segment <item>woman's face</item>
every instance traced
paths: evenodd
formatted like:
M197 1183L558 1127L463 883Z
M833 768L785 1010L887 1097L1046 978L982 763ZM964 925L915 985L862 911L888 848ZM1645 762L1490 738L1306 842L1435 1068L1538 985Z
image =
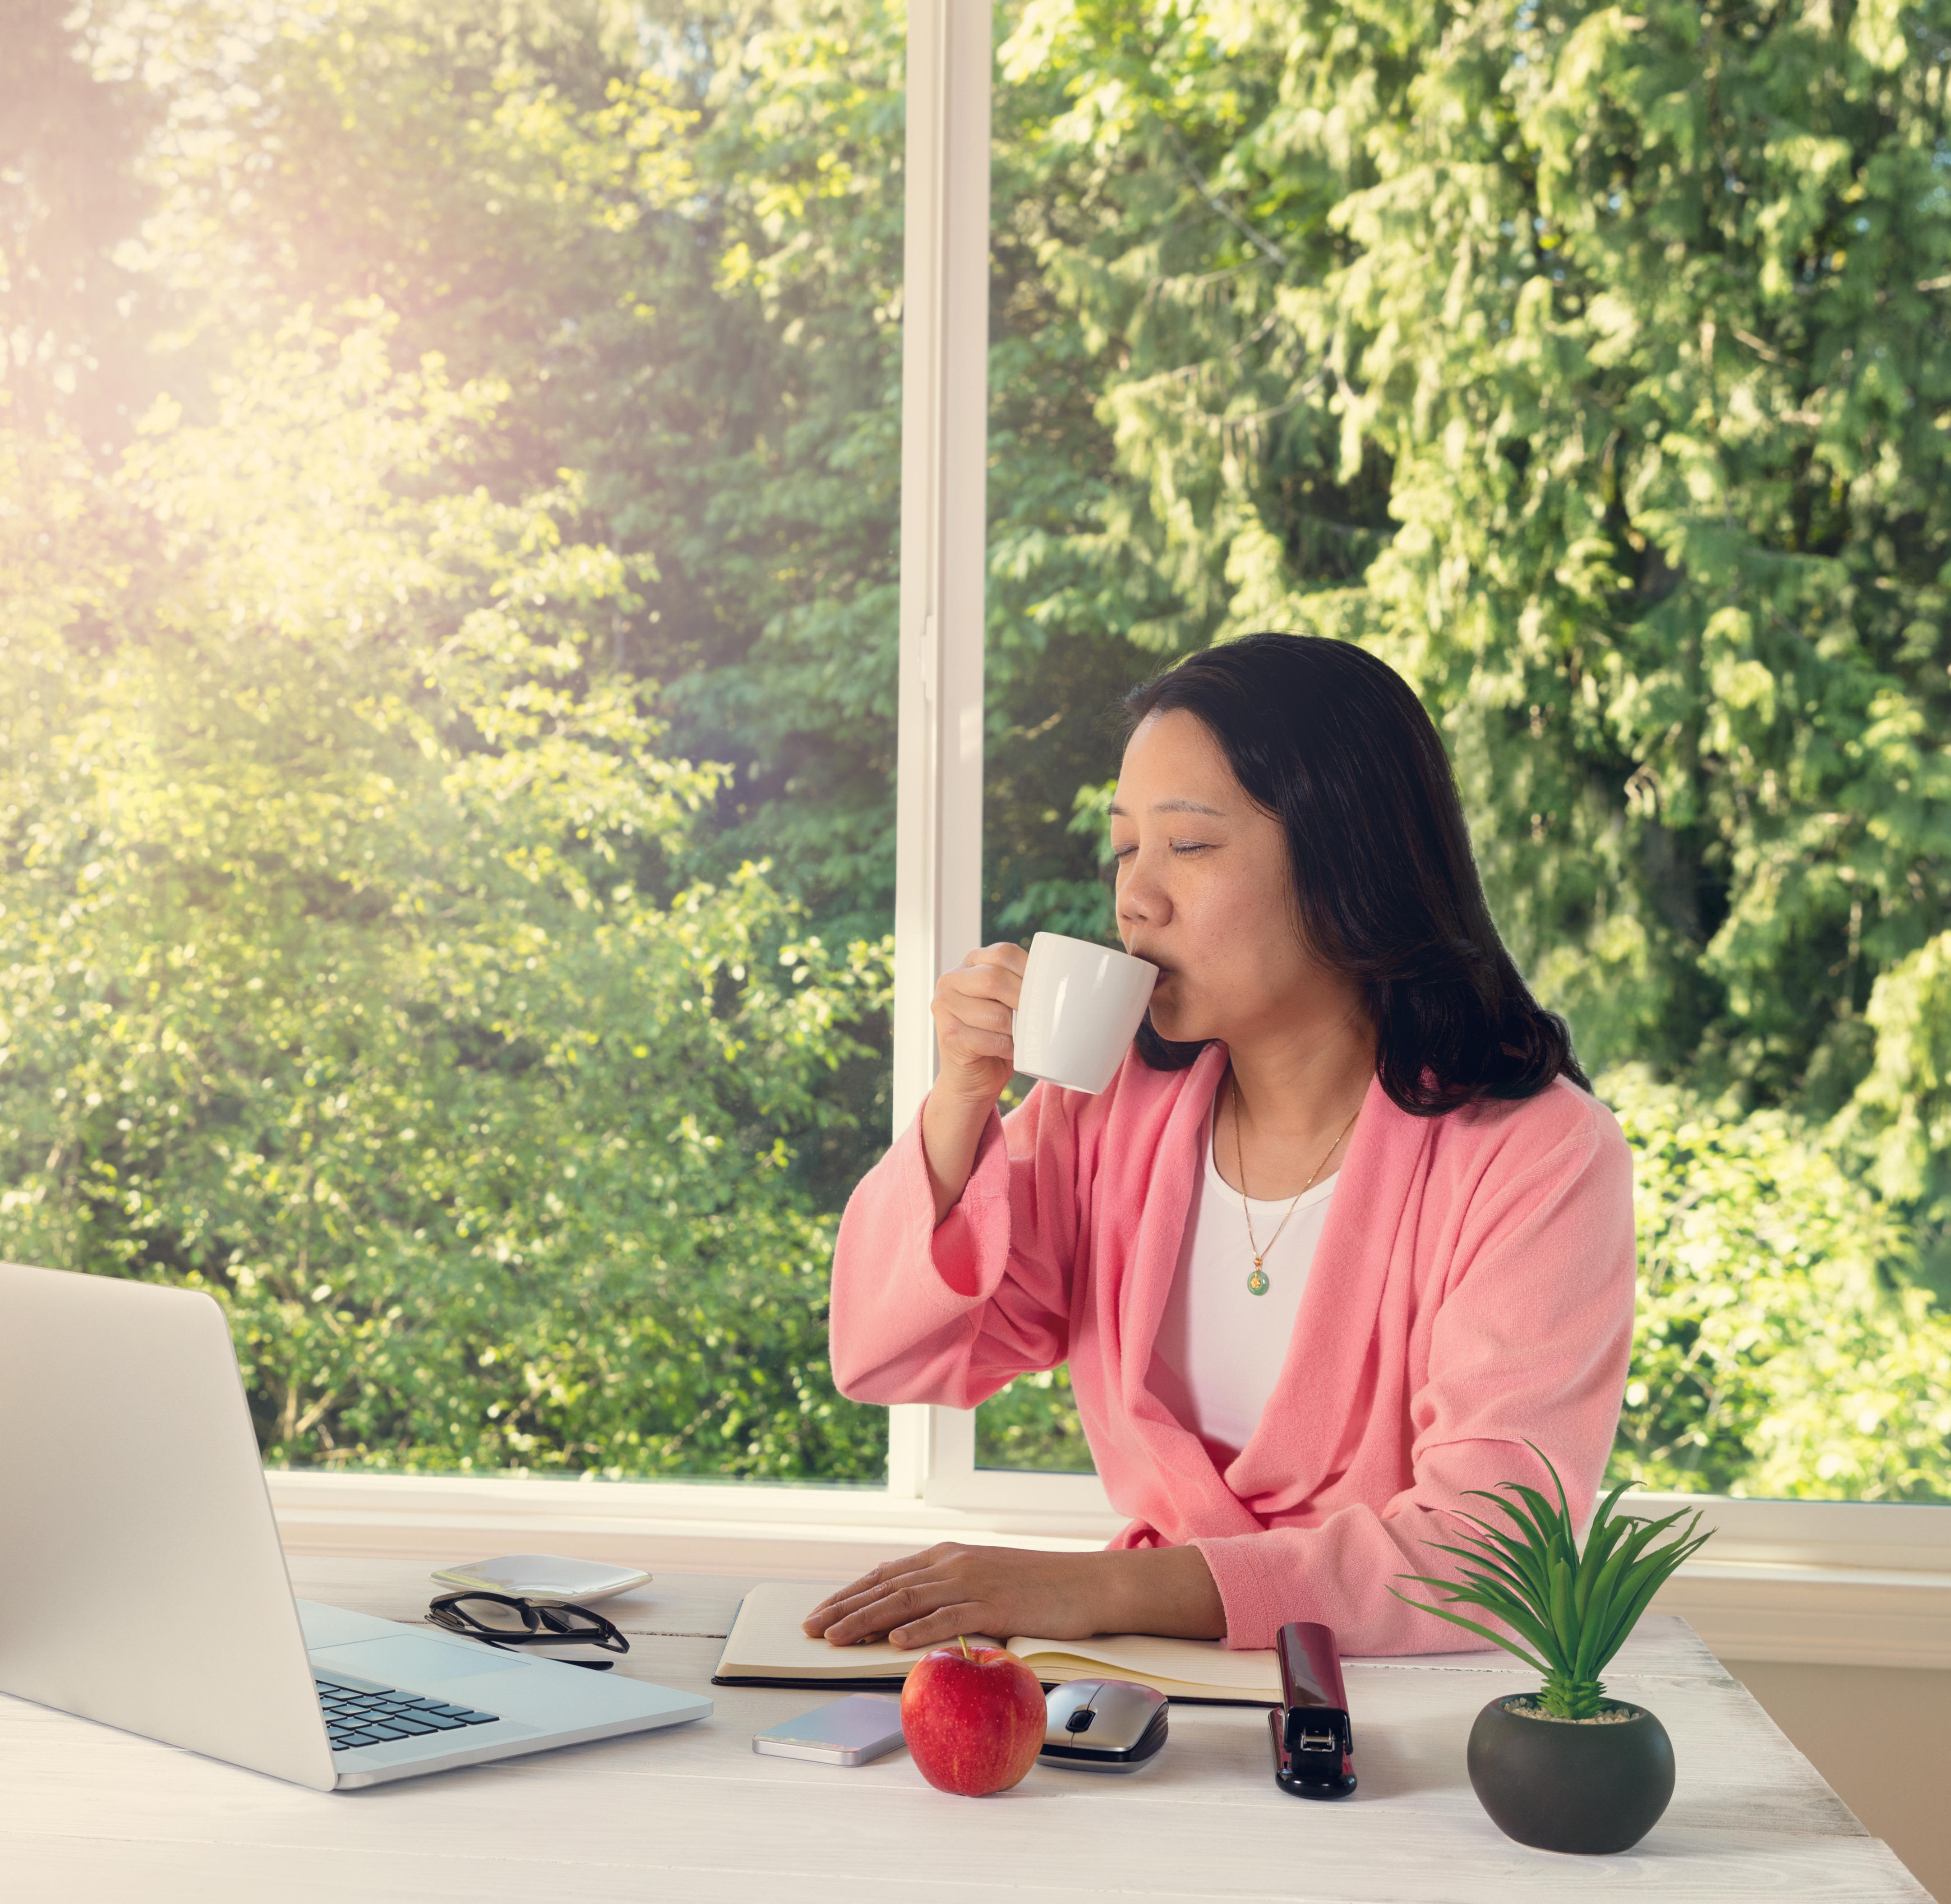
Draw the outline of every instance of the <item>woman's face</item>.
M1169 1042L1222 1039L1234 1049L1347 1015L1356 996L1345 980L1308 956L1298 939L1288 844L1281 825L1245 794L1207 728L1194 715L1177 709L1147 718L1126 747L1111 812L1118 923L1125 949L1162 968L1150 1008L1154 1029Z

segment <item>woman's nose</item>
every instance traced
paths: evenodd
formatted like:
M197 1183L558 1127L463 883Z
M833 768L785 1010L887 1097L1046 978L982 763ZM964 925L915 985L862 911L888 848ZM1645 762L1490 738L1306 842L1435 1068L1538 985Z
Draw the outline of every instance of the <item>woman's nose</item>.
M1118 884L1115 910L1121 926L1161 925L1170 915L1171 905L1161 883L1155 878L1149 858L1142 852L1132 855Z

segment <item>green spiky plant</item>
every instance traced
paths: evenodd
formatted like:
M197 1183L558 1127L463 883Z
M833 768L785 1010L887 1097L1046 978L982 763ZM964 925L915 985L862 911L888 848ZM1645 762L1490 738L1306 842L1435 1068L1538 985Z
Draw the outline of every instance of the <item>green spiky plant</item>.
M1657 1521L1613 1512L1627 1484L1618 1487L1600 1504L1581 1553L1563 1485L1549 1458L1528 1442L1544 1462L1558 1494L1556 1506L1536 1490L1516 1482L1500 1483L1499 1492L1470 1490L1509 1517L1514 1532L1459 1509L1478 1531L1458 1536L1467 1546L1429 1543L1465 1562L1461 1582L1422 1576L1398 1577L1445 1593L1451 1605L1474 1603L1505 1623L1536 1652L1460 1614L1389 1589L1405 1602L1485 1637L1522 1659L1542 1675L1539 1705L1551 1717L1572 1721L1596 1717L1606 1701L1600 1676L1667 1578L1712 1536L1697 1533L1698 1512L1671 1542L1656 1546L1659 1536L1686 1517L1684 1509Z

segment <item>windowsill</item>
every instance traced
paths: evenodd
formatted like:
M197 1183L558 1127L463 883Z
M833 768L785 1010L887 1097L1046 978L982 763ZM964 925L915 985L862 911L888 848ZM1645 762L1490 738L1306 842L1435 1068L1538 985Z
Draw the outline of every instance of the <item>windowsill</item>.
M962 1509L863 1488L334 1474L293 1471L267 1474L270 1495L287 1548L313 1555L412 1555L438 1564L536 1546L641 1565L652 1571L767 1573L785 1577L843 1578L882 1560L947 1539L1081 1552L1100 1546L1120 1524L1117 1516L1062 1507L986 1505ZM1641 1512L1698 1507L1717 1535L1709 1555L1682 1570L1659 1596L1659 1608L1685 1616L1719 1656L1747 1661L1951 1668L1951 1508L1647 1496L1627 1501Z
M525 1480L498 1477L400 1476L286 1471L267 1474L272 1503L287 1550L311 1555L417 1556L439 1564L538 1548L582 1558L607 1559L654 1572L755 1574L782 1577L847 1579L884 1560L950 1539L1077 1552L1100 1546L1119 1524L1079 1524L1075 1516L1031 1513L1001 1517L957 1511L863 1487Z

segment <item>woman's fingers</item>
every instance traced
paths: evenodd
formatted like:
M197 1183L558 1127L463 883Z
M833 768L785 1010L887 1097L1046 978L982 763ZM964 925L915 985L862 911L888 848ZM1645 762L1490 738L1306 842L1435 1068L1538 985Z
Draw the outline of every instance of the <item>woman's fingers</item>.
M937 1637L987 1630L976 1621L980 1608L966 1598L966 1584L950 1578L913 1577L887 1586L828 1627L826 1636L830 1643L847 1646L885 1637L892 1643L907 1649L932 1644Z
M1019 1002L1022 974L1027 959L1021 948L1005 942L969 953L962 965L944 974L938 984L938 997L990 1000L1013 1011Z
M1010 1008L989 998L958 994L936 999L932 1008L938 1017L972 1029L1008 1034L1012 1029L1013 1012Z
M921 1646L971 1629L969 1618L980 1604L971 1593L971 1551L944 1543L918 1554L885 1563L826 1598L807 1618L803 1630L837 1646L848 1646L887 1637L903 1646Z
M898 1571L911 1571L919 1556L910 1556L900 1561L880 1564L864 1575L829 1594L811 1612L803 1623L804 1630L816 1637L835 1619L879 1591L885 1580Z
M964 965L987 965L1005 970L1019 979L1027 967L1029 954L1022 946L1007 940L994 943L968 955Z
M941 1602L941 1595L931 1596L926 1586L904 1583L890 1584L863 1596L857 1604L844 1609L827 1627L825 1637L833 1645L846 1646L879 1638L909 1621L934 1611Z
M825 1632L827 1625L851 1602L858 1600L861 1596L878 1586L885 1571L884 1564L847 1585L835 1590L817 1604L803 1622L803 1630L812 1637L819 1637Z
M1103 1611L1100 1588L1107 1555L1054 1555L1010 1549L966 1546L951 1542L881 1566L829 1596L806 1621L806 1630L842 1646L885 1637L904 1649L924 1649L978 1634L1000 1642L1026 1632L1058 1639L1097 1631Z
M1013 1040L1010 1015L996 1008L964 1018L955 1006L938 1002L932 1008L938 1032L944 1040L960 1040L972 1043L998 1043L1008 1048ZM991 1011L1001 1022L989 1021Z
M835 1644L847 1645L882 1636L904 1621L933 1610L950 1597L963 1598L966 1589L954 1590L950 1583L925 1573L912 1573L886 1580L841 1602L825 1614L825 1637Z
M885 1595L891 1583L927 1574L941 1551L939 1546L880 1564L856 1580L830 1593L814 1608L803 1623L803 1630L811 1637L821 1637L840 1620Z
M897 1589L890 1584L878 1584L833 1600L808 1618L805 1629L815 1637L823 1635L831 1637L835 1629L854 1615L886 1601ZM858 1635L858 1629L850 1636L847 1643Z
M975 1005L963 999L938 999L932 1005L938 1043L946 1068L981 1068L991 1096L1000 1088L1013 1068L1013 1042L1009 1012L994 1005ZM1000 1074L986 1068L1000 1065Z
M991 1103L1014 1070L1012 1012L1020 996L1020 974L1028 958L1021 948L1004 941L969 953L962 965L941 977L931 1006L943 1063L942 1083L951 1096Z
M978 1030L954 1025L938 1027L945 1056L1013 1060L1013 1040L1008 1033Z
M973 1638L978 1636L999 1643L1009 1636L992 1632L993 1615L978 1602L955 1602L944 1606L928 1615L916 1618L889 1633L890 1642L904 1649L917 1649L951 1643L959 1637Z

